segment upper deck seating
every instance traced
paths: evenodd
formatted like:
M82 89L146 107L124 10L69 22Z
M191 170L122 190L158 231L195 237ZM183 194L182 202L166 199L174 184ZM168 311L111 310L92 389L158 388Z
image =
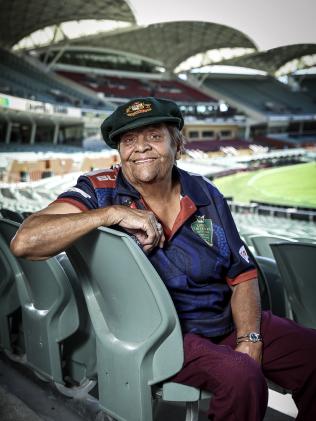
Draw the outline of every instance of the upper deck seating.
M224 78L211 76L207 78L204 82L205 87L212 89L226 96L251 107L266 114L303 114L316 112L316 105L310 97L302 93L291 91L289 87L282 83L271 77L236 77Z
M94 98L85 94L64 82L57 80L54 74L45 72L39 68L15 54L4 49L0 49L1 58L0 69L0 91L12 95L41 101L68 105L73 106L88 106L97 108L101 105L97 97Z
M249 142L239 139L227 139L223 140L198 140L190 141L185 144L185 148L190 150L191 148L192 150L196 149L207 152L215 151L219 151L222 147L226 147L231 146L237 149L247 149L249 146Z
M176 80L148 80L144 78L137 78L117 77L105 75L93 75L78 73L61 71L58 73L97 92L102 92L105 96L110 97L127 98L153 96L161 97L180 102L192 103L197 102L204 102L217 101L205 94Z

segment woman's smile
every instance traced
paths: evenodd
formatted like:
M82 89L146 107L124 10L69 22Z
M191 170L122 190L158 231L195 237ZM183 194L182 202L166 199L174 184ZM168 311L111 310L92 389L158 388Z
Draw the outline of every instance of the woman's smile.
M137 165L150 164L156 160L158 158L138 158L140 159L133 160L133 163Z

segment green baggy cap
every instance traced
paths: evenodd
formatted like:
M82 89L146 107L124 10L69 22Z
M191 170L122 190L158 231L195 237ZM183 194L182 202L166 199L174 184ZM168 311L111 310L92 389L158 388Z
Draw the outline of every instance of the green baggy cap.
M181 112L178 106L175 102L165 99L150 97L142 97L140 98L136 98L120 106L108 117L104 121L101 126L101 130L104 141L112 148L116 149L118 141L117 136L132 129L135 129L144 126L161 123L174 123L180 130L183 128L184 122Z

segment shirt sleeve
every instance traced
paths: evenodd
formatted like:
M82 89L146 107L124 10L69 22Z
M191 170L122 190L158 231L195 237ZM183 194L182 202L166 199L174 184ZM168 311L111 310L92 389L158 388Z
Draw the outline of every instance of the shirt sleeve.
M88 177L83 175L78 178L76 185L70 188L66 191L60 194L56 200L52 203L69 203L79 208L80 210L84 211L98 208L98 202L95 190L92 185Z
M218 191L217 203L218 201L218 209L222 224L230 250L230 264L226 274L226 280L228 284L232 286L253 279L257 278L257 270L255 265L251 258L247 253L245 246L239 235L234 221L227 203L223 196Z

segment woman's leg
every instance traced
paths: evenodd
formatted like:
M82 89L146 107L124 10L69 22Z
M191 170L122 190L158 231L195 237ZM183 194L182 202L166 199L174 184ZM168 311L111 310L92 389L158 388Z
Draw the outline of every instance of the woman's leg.
M316 330L303 327L290 320L272 315L270 312L263 312L261 327L261 332L263 337L264 345L263 359L262 364L264 375L269 379L283 387L292 391L293 398L299 410L297 420L302 421L316 421Z
M267 385L260 366L247 355L234 351L230 345L221 345L212 343L209 339L193 334L187 334L184 338L184 364L183 369L171 380L193 386L209 391L214 394L210 402L209 413L209 418L214 421L262 421L266 411L268 395ZM232 333L230 342L234 343L233 335Z

